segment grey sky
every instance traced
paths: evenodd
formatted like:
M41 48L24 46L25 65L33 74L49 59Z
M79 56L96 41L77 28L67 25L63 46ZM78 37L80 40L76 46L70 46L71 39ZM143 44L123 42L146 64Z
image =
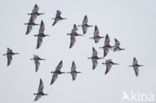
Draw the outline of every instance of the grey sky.
M59 103L64 102L73 103L116 103L114 102L123 103L130 103L126 101L121 101L121 97L123 90L129 93L132 91L147 93L152 93L156 96L156 84L153 80L156 76L155 61L156 53L155 55L156 49L155 45L156 43L156 5L156 0L80 0L38 0L0 0L0 8L1 26L0 24L1 31L0 46L1 50L0 63L1 67L0 76L1 85L0 88L0 103L32 103L35 97L33 93L37 92L40 77L42 79L45 86L44 91L50 95L42 98L37 103ZM104 35L108 33L111 39L111 44L114 44L114 38L117 38L121 43L121 47L123 47L127 50L113 53L112 50L104 60L100 60L96 70L91 70L92 66L92 62L86 58L91 56L93 46L97 49L99 57L103 55L103 51L97 48L104 45L104 39L97 44L94 43L94 41L89 39L93 34L94 28L89 28L87 34L83 37L77 37L77 41L72 49L69 49L70 37L65 34L70 32L74 23L81 25L84 15L88 16L89 20L88 24L97 25L100 31L100 35ZM40 8L39 12L44 12L47 14L37 17L36 24L43 20L45 24L45 33L50 34L50 37L46 37L43 41L43 43L40 48L36 51L37 38L32 35L39 33L38 32L39 26L34 27L32 31L29 35L25 35L26 29L25 23L30 19L27 13L30 13L36 3ZM71 75L60 75L55 83L50 87L50 81L52 77L51 71L55 69L60 60L63 60L63 66L62 71L70 71L70 70L73 59L77 66L77 70L84 72L78 75L76 81L72 82ZM15 55L11 64L8 68L6 64L7 59L1 55L6 52L6 47L10 47L15 52L19 52L21 55ZM139 64L144 64L144 67L140 69L139 77L136 78L133 69L128 67L132 63L133 57L137 57ZM105 66L101 64L107 58L111 58L115 62L119 63L119 66L113 66L111 71L106 75L104 75L105 70ZM69 19L57 23L54 27L51 26L53 21L50 19L55 16L56 10L62 10L62 17L65 17ZM31 54L36 54L47 60L45 61L41 61L40 69L36 74L34 62L29 59L34 55ZM82 33L82 29L80 27L77 33Z

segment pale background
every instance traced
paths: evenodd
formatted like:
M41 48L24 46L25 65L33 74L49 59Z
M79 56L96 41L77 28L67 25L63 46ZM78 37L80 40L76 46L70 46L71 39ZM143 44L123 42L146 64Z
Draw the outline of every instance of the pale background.
M41 98L37 103L105 103L130 103L127 101L121 101L122 92L125 91L129 93L132 91L147 93L152 93L156 96L156 84L155 80L156 76L156 70L155 66L156 56L156 46L155 48L156 40L156 1L154 0L65 0L67 1L59 0L0 0L0 29L0 49L0 82L1 80L0 89L0 103L32 103L35 97L33 93L37 92L39 84L39 79L42 78L45 87L44 92L49 94L49 96ZM88 24L97 25L100 31L100 34L104 36L107 32L110 36L112 45L114 45L114 38L117 38L121 43L121 47L123 47L127 50L113 53L112 50L104 60L100 60L96 70L91 70L92 66L92 62L86 58L92 55L92 47L94 46L99 53L98 56L103 56L103 51L97 48L103 45L104 39L97 44L94 43L94 41L89 39L93 34L94 28L89 28L87 34L83 37L77 37L77 41L71 51L69 48L70 38L66 34L70 32L74 23L81 25L84 15L88 16L89 20ZM52 35L44 39L41 48L36 50L37 39L33 35L38 33L39 27L34 27L32 31L29 35L25 35L26 29L25 23L30 19L27 13L31 12L36 3L40 8L39 12L45 12L45 15L39 16L35 22L39 24L42 19L45 24L45 33ZM70 71L72 61L74 60L77 66L77 70L84 72L78 75L76 81L72 82L71 75L60 75L55 83L50 87L50 81L52 77L51 71L55 69L60 60L63 60L63 66L62 71ZM20 54L13 57L13 61L9 67L6 66L7 62L7 59L1 55L6 52L6 47L10 47L15 52L19 52ZM105 66L101 64L107 58L111 58L115 62L120 63L120 66L113 66L112 70L106 75L104 75L105 70ZM137 58L140 64L144 64L144 68L140 68L139 78L135 76L133 68L127 67L132 64L133 57ZM32 53L46 59L46 61L41 61L40 70L35 74L35 67L34 62L29 59L33 57ZM62 17L65 17L69 19L57 23L53 28L52 25L52 19L55 15L57 9L62 11ZM82 29L80 27L77 33L82 33Z

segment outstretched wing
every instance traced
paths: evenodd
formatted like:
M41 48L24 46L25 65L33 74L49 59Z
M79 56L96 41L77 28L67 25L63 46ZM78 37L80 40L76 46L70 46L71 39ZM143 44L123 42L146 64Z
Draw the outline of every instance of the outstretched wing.
M97 56L97 52L95 48L93 46L92 51L93 49L92 54L92 56Z
M71 73L72 77L73 82L76 78L77 76L77 73Z
M116 39L114 39L115 41L115 48L119 47L120 46L120 42Z
M74 61L72 63L71 72L74 71L76 71L76 65Z
M35 4L34 9L33 7L32 13L34 13L38 12L39 8L37 4Z
M12 56L7 56L7 66L9 66L10 65L12 60Z
M92 69L94 70L96 67L98 63L96 59L95 61L93 58L92 62L93 66Z
M38 37L37 41L37 45L36 49L37 49L41 46L43 39L42 41L42 37Z
M39 30L39 34L42 34L40 33L44 34L45 26L43 21L41 21L40 29Z
M105 46L108 45L109 45L110 41L110 39L107 33L104 44Z
M97 26L95 26L94 35L94 37L99 36L99 31Z
M107 74L110 70L112 66L113 65L109 63L107 64L106 65L106 69L105 74Z
M29 23L34 23L37 17L36 15L31 15L30 20L29 18Z
M71 33L75 33L78 29L75 23L74 26L71 32Z
M58 19L56 17L52 25L53 27L58 21Z
M63 65L63 61L61 60L57 66L55 71L59 71L62 67Z
M97 38L94 39L96 44L97 43L98 43L100 39L100 38L95 37Z
M42 79L40 79L40 84L39 85L38 92L43 92L44 87Z
M83 20L82 24L87 24L88 23L88 19L87 15L85 15Z
M107 47L105 47L103 48L104 52L104 57L108 55L107 54L109 53L109 48Z
M58 9L56 13L56 18L59 17L60 17L61 13L60 9L59 11Z
M35 71L37 72L39 68L40 64L38 60L35 60Z
M36 95L35 99L33 100L35 101L39 100L41 97L41 95Z
M30 33L32 31L32 27L33 26L29 25L27 27L26 35Z
M83 34L86 34L88 27L84 25L82 26Z
M52 79L50 85L52 85L56 80L58 76L57 72L56 74L55 72L52 77Z
M136 58L134 56L133 61L133 65L139 64L138 63L138 62Z
M137 68L135 65L134 70L137 77L139 73L139 71L138 66Z
M71 36L70 39L71 40L70 43L70 47L68 48L72 48L76 41L76 40L75 36Z

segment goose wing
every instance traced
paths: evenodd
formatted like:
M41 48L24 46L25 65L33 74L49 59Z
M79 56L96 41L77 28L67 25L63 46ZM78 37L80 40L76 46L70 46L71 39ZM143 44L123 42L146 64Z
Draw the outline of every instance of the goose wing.
M41 95L36 95L35 99L33 100L35 101L39 100L41 97Z
M104 45L109 45L110 41L110 39L107 33L105 40Z
M57 66L55 70L55 71L59 71L62 67L63 65L63 61L61 60Z
M76 65L74 61L72 63L71 72L76 71Z
M27 27L26 35L30 33L32 31L32 27L33 26L29 25Z
M115 41L115 48L119 47L120 46L120 42L116 39L114 39Z
M38 92L43 92L44 87L42 79L40 79L39 88L38 87Z
M88 23L88 17L85 15L82 23L83 25Z
M61 13L61 11L59 10L57 10L56 15L56 17L60 17Z
M138 62L136 58L134 56L133 61L133 65L139 64L138 63Z
M38 12L39 8L37 4L35 4L34 9L33 7L32 13L34 13Z
M94 37L99 36L99 30L97 26L95 26L94 35Z
M72 77L73 82L76 78L77 76L77 73L71 73Z
M68 48L72 48L76 41L76 40L75 36L71 36L70 39L71 40L70 43L70 47Z
M7 66L9 66L10 65L12 60L12 56L8 55L7 58Z
M95 48L93 46L92 51L93 49L92 54L92 56L97 56L98 53L97 52Z
M104 57L108 55L107 54L109 53L109 48L108 47L104 47L103 51L104 49Z
M92 59L92 63L93 65L92 69L94 70L96 67L98 63L97 60Z
M71 32L71 33L75 33L78 29L75 23L74 26Z
M88 27L85 25L82 26L83 34L86 34Z
M42 34L40 33L44 34L45 26L43 21L41 21L40 29L39 30L39 34Z
M36 21L37 16L35 15L31 15L30 20L29 18L29 23L34 23L35 19Z
M43 39L42 41L42 37L38 37L37 41L37 45L36 49L37 49L41 46Z
M39 68L40 64L38 60L35 60L35 71L37 72Z
M135 65L134 70L137 77L139 73L139 70L137 66L136 67Z
M95 40L95 43L98 43L100 39L96 37L94 40Z
M58 76L57 72L56 74L55 72L52 77L51 84L50 82L51 86L56 80Z
M107 74L110 70L112 66L113 65L109 63L107 64L106 65L106 69L105 74Z
M56 17L52 25L53 26L59 21Z

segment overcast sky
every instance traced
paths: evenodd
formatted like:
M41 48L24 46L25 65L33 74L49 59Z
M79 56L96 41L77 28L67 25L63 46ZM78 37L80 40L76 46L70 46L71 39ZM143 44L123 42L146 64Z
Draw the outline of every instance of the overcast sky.
M121 99L123 90L130 94L132 91L150 94L149 93L154 94L156 100L156 83L154 79L156 78L156 70L155 66L156 56L156 46L155 48L156 40L156 1L154 0L65 0L67 1L59 0L0 0L0 15L1 19L0 24L0 36L0 55L0 79L1 83L0 88L0 103L32 103L35 97L33 93L37 92L39 84L39 79L42 78L45 87L44 92L50 95L41 98L37 103L105 103L131 103L126 100L122 101ZM102 60L99 60L99 64L95 70L92 70L92 62L86 58L92 56L92 47L98 50L98 56L103 56L103 50L98 48L104 45L104 39L97 44L96 45L93 40L88 39L93 36L94 28L89 28L87 34L83 37L78 37L76 42L72 49L69 49L70 39L66 34L70 32L73 27L73 24L81 24L85 14L87 15L89 20L88 24L97 25L100 31L100 35L104 36L108 33L111 40L111 45L114 45L114 38L117 38L121 43L121 47L125 48L125 51L117 52L110 52L107 57ZM26 14L31 12L36 3L39 7L39 12L44 12L45 14L37 18L36 23L40 23L42 19L45 24L45 33L51 36L43 39L43 43L40 48L36 51L37 39L33 35L38 33L39 28L38 26L34 27L32 31L29 35L25 35L26 29L25 23L31 18ZM77 70L83 72L82 74L78 74L77 79L73 82L70 74L60 75L54 84L50 87L50 83L52 76L51 71L55 69L60 60L63 60L63 66L62 71L68 72L70 70L73 59L77 66ZM6 53L7 47L10 47L15 52L21 53L18 55L13 56L13 60L10 66L7 68L7 58L1 55ZM137 57L139 64L144 64L144 67L140 68L140 72L138 77L136 77L133 68L128 68L132 63L133 57ZM106 67L102 63L107 59L113 59L113 61L119 63L120 65L112 67L111 71L106 75L104 75ZM36 54L47 61L42 61L38 72L36 74L34 62L29 59L33 57L33 54ZM66 20L58 22L54 27L51 26L53 22L51 18L55 17L56 10L62 11L62 17L68 18ZM82 33L82 29L80 27L77 33Z

